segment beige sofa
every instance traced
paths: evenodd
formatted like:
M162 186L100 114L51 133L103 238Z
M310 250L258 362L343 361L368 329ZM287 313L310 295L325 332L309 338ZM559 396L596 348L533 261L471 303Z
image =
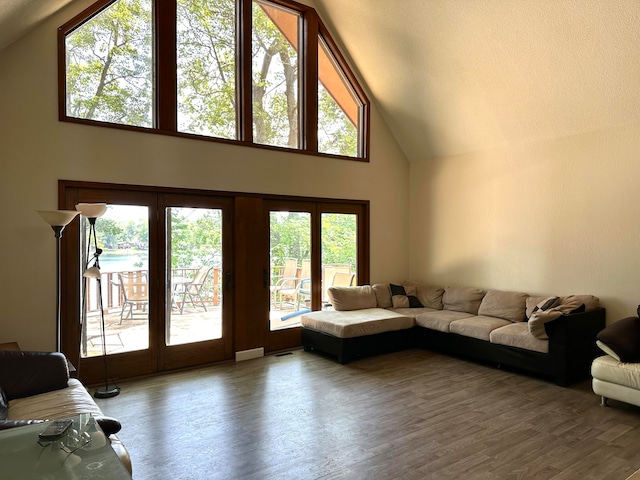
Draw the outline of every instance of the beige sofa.
M589 295L563 297L533 296L523 293L460 287L437 287L406 282L402 285L378 284L371 286L331 288L329 292L334 311L325 310L303 314L301 318L303 347L308 351L314 350L337 356L341 364L365 356L417 346L467 356L490 363L514 367L554 378L558 384L565 385L588 376L591 362L597 355L596 334L604 328L605 312L596 297Z
M99 424L109 439L112 447L127 469L132 472L131 460L127 450L116 434L120 427L119 421L104 416L101 410L79 380L70 378L67 359L62 353L53 352L0 351L0 429L12 428L48 420L67 418L81 414L89 413L96 417Z

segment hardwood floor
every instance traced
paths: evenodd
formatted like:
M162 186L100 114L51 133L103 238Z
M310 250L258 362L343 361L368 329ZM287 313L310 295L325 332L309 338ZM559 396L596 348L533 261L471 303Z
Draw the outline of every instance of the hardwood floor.
M409 350L341 365L331 359L298 350L291 354L213 366L121 383L122 392L117 398L97 400L104 412L121 420L123 427L119 435L132 455L134 480L195 479L487 479L542 479L546 480L593 479L623 480L640 467L640 408L613 401L610 407L601 407L587 380L568 389L536 378L422 350Z

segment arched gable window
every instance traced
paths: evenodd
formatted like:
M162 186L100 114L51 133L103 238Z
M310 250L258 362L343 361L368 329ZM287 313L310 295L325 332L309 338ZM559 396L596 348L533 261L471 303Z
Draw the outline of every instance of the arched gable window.
M326 28L313 8L288 0L101 0L59 28L58 38L60 70L59 120L205 139L278 149L295 149L305 153L368 160L369 101Z

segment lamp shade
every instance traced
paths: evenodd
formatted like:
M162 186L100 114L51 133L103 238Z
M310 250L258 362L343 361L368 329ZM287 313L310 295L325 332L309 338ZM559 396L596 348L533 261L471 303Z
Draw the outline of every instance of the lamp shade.
M101 273L99 268L94 266L94 267L89 268L83 273L83 277L90 278L95 278L97 279L101 277Z
M107 208L106 203L80 203L76 205L76 209L86 218L98 218L102 216L106 212Z
M57 226L59 227L63 227L69 224L80 212L76 211L68 210L58 210L52 211L38 210L37 212L46 223L53 227Z

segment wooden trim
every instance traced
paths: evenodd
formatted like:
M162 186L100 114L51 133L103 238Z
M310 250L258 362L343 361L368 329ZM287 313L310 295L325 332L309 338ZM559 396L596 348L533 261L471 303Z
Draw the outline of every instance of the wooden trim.
M303 93L304 91L302 106L304 114L303 117L304 133L303 144L305 149L317 152L318 148L318 51L318 20L316 15L305 15L303 21L306 25L303 29Z
M238 0L237 45L238 57L238 61L236 66L237 78L239 105L237 113L238 117L239 139L247 145L252 146L256 146L259 144L253 144L253 119L252 115L253 109L252 86L252 59L251 55L252 43L252 39L251 34L245 36L244 32L252 32L252 0Z
M155 81L154 96L155 102L154 127L150 128L70 117L66 115L66 69L65 36L117 0L100 0L58 28L58 117L60 121L140 132L167 135L278 151L363 162L369 162L369 102L344 58L314 9L291 0L263 0L299 12L302 17L301 82L300 106L301 118L300 147L295 149L253 143L251 42L252 34L252 0L237 0L237 63L236 67L238 108L236 112L237 139L224 139L181 132L177 131L177 67L176 36L176 0L154 0L154 49ZM353 157L318 152L317 131L317 121L318 35L320 31L363 104L359 128L359 156Z
M341 51L326 27L319 18L318 21L319 25L318 28L319 32L335 59L361 104L361 109L359 121L361 122L358 129L359 139L358 143L359 147L358 155L362 158L369 158L370 132L370 103L366 94L341 52Z
M270 333L268 317L269 289L264 286L263 274L269 267L269 232L266 212L270 209L311 212L312 232L312 275L314 287L313 309L321 309L321 245L320 241L321 213L358 213L358 277L361 284L369 281L369 201L347 200L252 193L226 192L158 186L129 185L65 180L58 180L59 208L73 210L78 202L112 202L115 197L120 204L145 205L149 207L149 279L157 279L157 284L151 283L151 300L149 307L150 344L148 350L108 356L109 372L114 379L178 368L196 363L207 363L233 358L233 352L264 346L267 352L300 346L300 327ZM165 300L166 280L163 273L164 253L166 249L163 209L167 204L166 195L172 204L176 198L181 205L208 207L211 202L224 205L225 212L232 213L225 220L225 226L223 275L230 273L233 277L233 288L224 292L225 307L223 321L223 345L205 342L209 354L206 358L184 346L172 346L170 351L164 348ZM80 360L80 259L78 253L80 234L80 220L75 220L65 229L61 245L62 324L61 328L62 350L78 369L78 377L87 383L100 382L103 378L102 357L93 357ZM229 256L234 259L232 264L227 264Z
M154 91L155 101L155 110L154 115L156 128L173 132L177 132L177 51L176 0L163 0L154 4L153 14L155 19L153 31L155 48L153 53L157 79Z

